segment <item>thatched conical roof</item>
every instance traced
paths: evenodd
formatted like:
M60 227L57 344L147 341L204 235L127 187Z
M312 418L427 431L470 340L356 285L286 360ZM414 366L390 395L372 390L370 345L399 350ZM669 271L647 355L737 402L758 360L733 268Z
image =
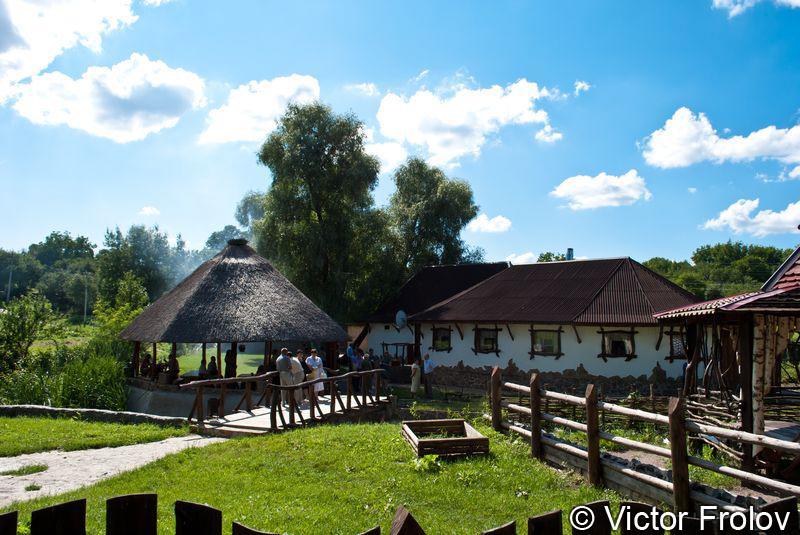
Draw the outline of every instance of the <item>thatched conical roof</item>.
M293 340L297 341L312 340L320 342L342 341L348 338L343 328L319 308L244 240L231 240L221 252L200 266L178 285L144 310L121 334L122 339L145 342L178 342L189 343L212 342L240 342Z

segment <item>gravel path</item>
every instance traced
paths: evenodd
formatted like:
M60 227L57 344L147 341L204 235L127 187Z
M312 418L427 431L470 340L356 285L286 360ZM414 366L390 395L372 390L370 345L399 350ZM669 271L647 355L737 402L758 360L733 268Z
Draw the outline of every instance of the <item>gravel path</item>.
M47 470L35 474L20 476L0 476L0 508L17 501L29 500L45 495L57 494L77 489L111 477L125 471L132 470L171 454L190 447L202 447L225 439L189 435L156 442L126 446L65 452L61 451L53 451L22 455L14 457L0 458L0 472L15 470L27 465L44 464L48 466ZM38 485L40 490L25 491L25 486Z

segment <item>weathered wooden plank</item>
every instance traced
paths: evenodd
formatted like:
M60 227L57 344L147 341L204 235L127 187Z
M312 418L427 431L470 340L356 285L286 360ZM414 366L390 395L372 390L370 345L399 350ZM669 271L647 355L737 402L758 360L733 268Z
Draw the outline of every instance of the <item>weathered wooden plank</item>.
M36 510L31 513L30 535L85 535L86 499L79 499Z
M668 411L669 425L669 434L673 480L673 508L679 512L691 512L691 505L689 491L689 479L686 440L686 430L684 418L684 410L685 402L683 398L674 398L670 399Z
M182 501L176 501L175 504L176 535L221 535L222 531L222 515L221 511L206 505Z
M155 535L157 531L157 494L133 494L114 497L106 500L106 535Z

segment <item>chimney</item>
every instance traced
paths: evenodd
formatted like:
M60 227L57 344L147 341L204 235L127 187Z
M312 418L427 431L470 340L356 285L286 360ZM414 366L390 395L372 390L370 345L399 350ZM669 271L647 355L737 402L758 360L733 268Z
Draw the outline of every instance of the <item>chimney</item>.
M566 260L574 260L574 252L573 248L568 248L566 254Z

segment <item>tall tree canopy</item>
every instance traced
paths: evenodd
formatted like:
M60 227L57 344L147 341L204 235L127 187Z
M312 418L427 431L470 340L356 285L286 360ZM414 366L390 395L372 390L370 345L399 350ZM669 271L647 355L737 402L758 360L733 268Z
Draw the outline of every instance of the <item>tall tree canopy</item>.
M420 158L411 158L395 172L396 191L390 199L389 212L391 225L398 238L400 264L409 275L428 265L451 264L482 259L482 251L470 250L460 236L462 229L477 215L478 207L474 202L472 190L466 181L448 178L440 169L430 166Z
M319 103L302 106L291 105L260 150L258 160L272 172L272 182L264 198L264 217L257 226L257 242L260 251L275 262L294 283L322 308L339 318L346 317L347 306L348 280L360 261L360 251L370 243L366 230L371 218L373 201L371 193L377 182L379 162L365 151L362 124L354 115L336 115L329 107Z

